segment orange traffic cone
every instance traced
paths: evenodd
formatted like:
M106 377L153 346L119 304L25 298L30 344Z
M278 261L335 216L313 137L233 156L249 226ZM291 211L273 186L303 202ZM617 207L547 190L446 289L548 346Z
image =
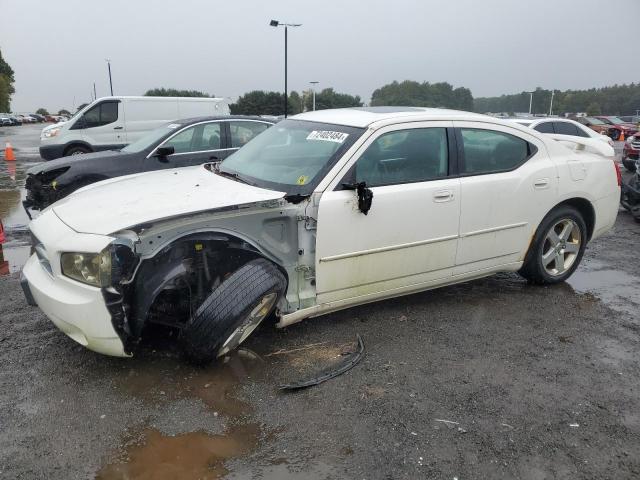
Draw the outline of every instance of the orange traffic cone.
M11 145L8 141L6 144L4 155L6 161L15 161L16 159Z

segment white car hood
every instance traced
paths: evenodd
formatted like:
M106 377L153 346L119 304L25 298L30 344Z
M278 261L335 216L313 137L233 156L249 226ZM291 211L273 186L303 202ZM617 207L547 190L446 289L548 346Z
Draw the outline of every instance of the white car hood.
M52 208L56 215L66 224L77 232L105 235L140 224L176 216L208 210L280 199L285 193L255 187L215 174L201 166L156 171L111 179L88 186L55 203Z

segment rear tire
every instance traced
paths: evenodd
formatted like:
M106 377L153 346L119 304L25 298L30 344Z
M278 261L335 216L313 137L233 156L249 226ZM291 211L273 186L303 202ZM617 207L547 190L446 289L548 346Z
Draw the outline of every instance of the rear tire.
M551 211L542 221L537 230L519 274L534 284L556 284L564 281L576 270L583 256L587 240L587 230L585 222L579 211L570 206L560 206Z
M89 153L92 151L86 147L79 145L75 145L70 147L65 151L64 156L69 156L81 154Z
M181 346L186 357L194 363L201 364L210 362L216 358L225 355L241 344L274 309L286 290L286 278L272 262L260 258L251 261L239 268L216 288L202 304L183 329L180 338Z

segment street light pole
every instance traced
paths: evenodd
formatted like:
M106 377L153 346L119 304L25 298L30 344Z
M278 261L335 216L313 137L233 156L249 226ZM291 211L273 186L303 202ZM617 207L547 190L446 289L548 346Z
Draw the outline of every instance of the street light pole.
M313 99L312 104L312 110L315 111L316 109L316 94L315 85L316 85L320 82L318 81L311 81L309 82L312 86L312 95Z
M530 94L530 98L529 115L533 114L532 113L532 105L533 93L535 92L527 92Z
M552 90L551 95L550 108L549 113L550 117L552 115L553 107L553 102L555 91L556 90Z
M111 96L113 96L112 76L111 72L110 63L110 59L104 59L107 61L108 67L109 80L110 84L110 88Z
M284 81L284 117L287 118L288 110L288 86L287 82L288 72L288 27L298 27L303 24L283 23L276 20L271 20L269 25L273 27L284 26L285 28L285 65L284 72L285 76Z

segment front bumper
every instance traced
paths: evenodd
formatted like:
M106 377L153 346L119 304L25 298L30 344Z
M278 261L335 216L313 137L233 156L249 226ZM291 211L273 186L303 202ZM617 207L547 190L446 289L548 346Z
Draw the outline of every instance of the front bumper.
M65 145L44 145L39 147L39 152L42 159L47 160L51 160L56 159L62 157L64 153Z
M127 356L124 350L122 341L115 332L111 322L111 316L106 307L101 289L83 285L78 282L57 279L49 274L40 263L37 257L34 253L24 266L21 281L28 303L37 305L58 328L73 340L89 349L102 354L123 357Z
M102 289L81 283L64 276L60 269L60 251L102 251L113 239L109 237L75 232L60 220L50 208L30 223L30 227L34 240L35 253L31 256L23 268L21 281L27 301L31 304L35 303L56 326L75 341L93 351L112 356L127 356L122 341L115 330L112 321L112 317L107 308Z

